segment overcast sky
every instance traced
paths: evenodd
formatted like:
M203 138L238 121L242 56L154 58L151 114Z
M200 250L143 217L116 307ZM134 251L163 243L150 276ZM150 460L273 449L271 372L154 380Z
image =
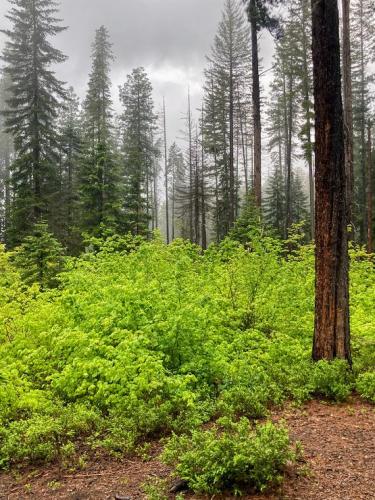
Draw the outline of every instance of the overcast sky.
M173 141L183 126L182 117L186 110L187 89L190 85L193 105L197 108L200 103L205 55L209 53L220 18L224 0L60 0L61 17L68 30L58 35L54 43L70 58L58 67L58 76L72 86L82 98L85 94L91 63L90 59L91 49L95 29L103 24L110 32L115 58L112 71L114 105L118 108L118 86L125 82L127 74L135 67L144 66L148 72L154 88L156 109L160 108L163 96L165 95L167 107L168 142ZM264 36L262 53L265 69L271 65L272 43ZM0 0L1 27L7 25L4 16L9 7L8 0ZM0 50L3 46L4 37L0 37Z

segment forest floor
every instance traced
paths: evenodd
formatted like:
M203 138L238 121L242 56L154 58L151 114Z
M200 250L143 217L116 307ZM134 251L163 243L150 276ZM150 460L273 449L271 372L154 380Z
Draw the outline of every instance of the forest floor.
M333 404L322 401L312 401L299 408L288 407L273 415L274 420L285 420L293 441L299 441L303 444L304 460L286 471L284 484L278 489L263 495L248 494L242 498L258 500L304 499L325 500L368 500L375 499L375 408L354 397L350 402L342 404ZM168 484L174 484L170 477L170 469L159 462L157 458L161 446L156 442L151 451L152 459L146 462L139 458L133 458L119 462L113 459L95 459L88 461L83 470L76 472L70 472L56 465L39 468L28 469L0 475L0 500L38 499L94 500L132 500L148 498L143 489L142 485L163 480ZM211 498L186 493L185 498L194 499ZM215 496L215 500L233 498L229 495ZM156 499L157 495L149 498ZM176 497L171 494L171 499Z

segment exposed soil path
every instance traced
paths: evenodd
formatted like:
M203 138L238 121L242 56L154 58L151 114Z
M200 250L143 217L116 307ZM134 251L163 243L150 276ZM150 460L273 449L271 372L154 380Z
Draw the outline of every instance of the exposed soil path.
M357 399L339 406L317 401L310 402L300 409L289 409L274 417L275 421L284 417L289 428L292 439L301 441L303 445L305 462L300 464L297 468L287 472L284 484L279 490L267 495L248 495L242 498L258 500L304 500L368 500L375 499L375 408ZM76 500L111 500L118 499L138 500L147 498L141 487L143 483L160 479L169 480L169 469L158 462L157 457L160 448L155 444L152 455L155 457L149 462L144 462L140 459L125 460L121 463L104 459L89 462L82 471L71 473L56 466L52 466L24 471L17 476L13 473L0 475L0 500L53 499ZM191 494L185 498L196 499L206 498ZM228 494L214 499L231 499Z

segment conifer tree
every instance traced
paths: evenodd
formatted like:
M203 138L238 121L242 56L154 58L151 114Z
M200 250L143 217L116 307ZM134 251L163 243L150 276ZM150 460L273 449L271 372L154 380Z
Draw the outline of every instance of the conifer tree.
M354 223L357 239L362 243L366 243L366 202L367 180L366 166L367 158L367 125L370 118L371 98L371 83L374 77L373 64L375 60L375 12L373 2L369 0L353 0L351 22L353 64L352 69L353 95L353 116L354 138L354 183L355 197L353 210L354 214Z
M112 50L108 30L102 25L96 32L92 50L92 66L86 98L84 102L84 117L83 121L84 131L82 154L79 176L79 188L81 204L81 229L90 233L100 232L104 226L115 229L120 226L121 218L121 175L119 162L115 148L112 108L110 72L110 64L113 59Z
M58 216L57 231L60 241L68 248L70 252L76 253L80 245L79 228L79 192L78 179L82 149L82 126L80 110L80 102L73 89L70 87L65 108L62 113L59 121L60 133L59 179L59 197L57 205L55 209Z
M265 194L263 201L263 215L265 224L274 230L277 236L281 238L285 237L285 180L280 167L275 169L269 178L266 185Z
M248 94L251 87L250 75L251 77L249 48L250 42L250 32L240 4L237 0L226 0L222 16L211 52L208 58L209 66L206 72L204 107L205 111L204 128L204 138L205 148L211 157L211 177L214 181L215 197L214 216L217 236L218 240L224 237L233 225L237 215L239 206L239 178L235 153L236 143L240 145L240 140L235 140L242 134L241 141L245 143L243 128L243 118L249 105ZM243 152L244 170L247 174L246 156ZM248 187L247 181L245 191Z
M58 285L57 275L63 270L64 258L64 250L62 246L59 242L48 229L48 224L41 222L33 226L31 234L24 239L22 243L15 251L14 262L21 272L21 276L26 284L31 285L35 283L39 284L42 290L55 287Z
M261 208L262 186L262 154L261 131L261 95L259 69L259 58L258 35L261 30L265 28L273 32L277 33L278 27L278 20L271 15L270 11L270 7L284 1L282 0L243 0L245 4L251 29L251 53L252 75L253 126L254 140L254 190L256 202L259 209Z
M168 158L168 168L171 178L170 188L171 210L171 236L173 241L176 236L182 237L185 232L183 231L185 215L179 211L179 205L178 191L185 182L186 167L182 151L175 141L169 149Z
M6 243L6 237L9 220L9 216L11 196L10 185L10 166L13 153L13 143L12 138L9 134L5 132L4 121L4 116L0 115L0 243ZM0 110L5 110L7 107L6 102L9 97L9 94L7 90L10 86L9 77L3 76L0 81Z
M131 232L135 235L148 235L150 219L150 205L148 193L154 174L154 166L157 153L153 140L157 117L154 111L154 105L152 95L152 86L144 68L135 68L128 77L126 82L120 89L120 97L123 108L122 120L123 130L123 146L125 191L124 204L125 230Z
M29 233L34 223L44 216L51 219L50 204L55 189L57 150L58 143L56 121L61 99L66 98L62 83L56 77L51 66L64 61L66 57L51 44L50 39L66 28L59 26L59 21L56 17L57 3L52 0L9 0L11 8L6 17L11 23L12 29L2 31L8 37L3 54L5 74L9 76L11 81L8 108L5 112L6 122L6 130L13 136L16 157L11 168L11 181L13 196L8 234L8 244L13 245L20 241L25 234Z

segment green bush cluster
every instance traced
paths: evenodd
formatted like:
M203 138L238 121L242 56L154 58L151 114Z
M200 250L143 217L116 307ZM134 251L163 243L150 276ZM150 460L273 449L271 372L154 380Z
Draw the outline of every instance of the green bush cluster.
M281 473L287 462L294 459L294 454L290 448L288 433L285 428L276 426L270 422L253 427L248 419L244 417L236 423L228 418L221 418L213 428L206 430L194 430L191 435L173 436L165 448L163 455L165 462L172 465L177 462L176 473L179 477L185 480L194 491L212 494L227 490L232 490L236 493L241 493L246 489L254 487L262 491L270 485L281 480Z
M78 437L87 445L107 448L118 454L136 447L139 440L171 432L188 433L215 418L257 418L266 415L270 407L289 399L301 402L316 395L343 401L353 388L370 400L374 400L375 276L373 262L361 253L352 251L351 282L354 373L350 374L342 363L311 363L311 353L314 307L314 260L312 247L302 247L287 259L281 245L270 238L254 239L244 247L229 239L203 253L199 247L179 239L166 246L159 239L149 242L112 236L104 242L94 241L82 257L67 259L57 288L42 291L38 285L27 286L7 253L0 247L0 463L3 468L15 463L51 459L69 450Z

